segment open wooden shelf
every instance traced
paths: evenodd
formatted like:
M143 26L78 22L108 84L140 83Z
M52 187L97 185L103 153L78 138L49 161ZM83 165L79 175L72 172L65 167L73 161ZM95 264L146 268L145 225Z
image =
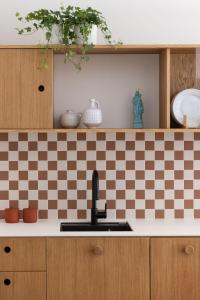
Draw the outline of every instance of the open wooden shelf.
M87 129L85 128L77 129L1 129L0 132L200 132L200 128L193 129L177 128L180 126L175 123L171 117L170 110L170 105L173 98L180 91L187 88L196 88L200 89L200 80L197 75L196 65L197 49L200 49L200 45L194 44L190 45L184 44L162 44L136 45L120 45L116 46L108 45L96 45L88 54L159 54L159 66L160 70L159 86L160 93L159 102L160 112L159 110L160 128L137 129L127 128L107 128ZM78 54L81 47L75 46L67 47L64 45L49 45L50 63L54 53L55 54L63 54L70 48L76 49ZM0 49L41 49L43 45L0 45ZM37 81L38 77L37 75L34 81ZM7 67L5 63L5 71ZM53 126L51 125L43 125L46 126ZM34 125L33 123L30 127Z
M184 44L128 44L130 45L125 44L114 46L116 45L100 45L100 44L95 46L94 47L89 53L92 54L158 54L162 52L163 50L167 49L171 49L172 54L173 53L183 53L183 51L186 53L194 53L195 49L200 48L200 44L190 44L192 45ZM44 48L44 45L40 44L26 45L22 45L18 44L20 45L0 45L0 49L40 49ZM54 53L58 53L63 54L66 50L70 48L79 50L81 48L78 46L72 46L68 47L64 45L52 45L48 45L48 49L53 49Z
M200 128L191 128L187 129L183 128L167 128L169 129L161 128L144 128L140 129L128 128L96 128L92 129L82 128L78 128L76 129L0 129L0 133L12 133L16 132L27 133L35 133L33 132L42 133L116 133L120 132L127 133L135 133L140 132L145 133L151 132L155 133L180 132L189 132L187 133L199 132L200 134Z

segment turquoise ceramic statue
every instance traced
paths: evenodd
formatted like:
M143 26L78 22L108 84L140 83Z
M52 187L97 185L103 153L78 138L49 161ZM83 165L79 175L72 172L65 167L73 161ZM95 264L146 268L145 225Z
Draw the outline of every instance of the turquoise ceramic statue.
M133 128L143 128L143 121L142 116L144 112L144 109L141 96L142 97L141 93L137 90L132 100L133 104Z

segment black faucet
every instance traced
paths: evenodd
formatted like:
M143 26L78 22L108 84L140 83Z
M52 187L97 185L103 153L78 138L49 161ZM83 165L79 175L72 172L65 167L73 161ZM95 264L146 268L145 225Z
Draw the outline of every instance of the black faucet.
M95 225L98 223L98 219L101 218L106 218L107 216L107 204L105 204L105 209L104 211L100 210L97 210L96 205L96 201L99 200L99 178L98 173L95 169L93 172L92 179L92 200L91 217L91 225Z

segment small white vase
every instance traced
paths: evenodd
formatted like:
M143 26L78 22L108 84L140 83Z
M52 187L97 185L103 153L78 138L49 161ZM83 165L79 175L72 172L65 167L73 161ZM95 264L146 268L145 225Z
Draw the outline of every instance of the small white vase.
M70 110L67 110L61 115L60 120L61 126L64 128L77 128L79 126L82 114L80 113L76 113Z
M82 119L84 125L88 127L89 128L95 128L102 124L102 112L99 106L99 102L98 102L94 99L92 99L91 98L89 107L84 111Z
M98 29L96 25L92 25L92 27L90 35L88 37L88 42L86 43L91 44L95 44L93 45L97 44L97 29ZM80 33L80 29L77 25L75 28L75 32L77 36L77 37L76 41L75 41L77 45L82 45L84 42L82 34Z

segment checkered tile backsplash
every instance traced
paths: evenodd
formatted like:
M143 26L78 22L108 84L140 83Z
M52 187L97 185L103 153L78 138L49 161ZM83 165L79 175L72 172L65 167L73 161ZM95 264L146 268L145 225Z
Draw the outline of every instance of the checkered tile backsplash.
M0 133L0 218L4 218L4 208L9 207L37 207L39 211L39 218L44 219L48 218L71 219L86 219L90 218L91 196L91 185L92 171L97 168L100 178L100 196L99 207L103 209L106 199L108 208L108 218L116 219L131 218L167 218L200 218L200 133L155 133L150 133L28 133Z

